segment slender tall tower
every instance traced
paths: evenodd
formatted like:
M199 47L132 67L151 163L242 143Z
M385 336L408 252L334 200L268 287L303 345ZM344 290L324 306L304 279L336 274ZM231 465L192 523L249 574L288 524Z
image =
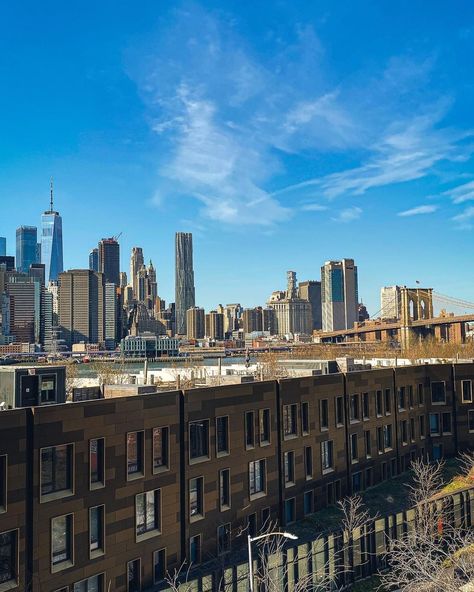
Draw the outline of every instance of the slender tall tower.
M53 210L53 182L51 179L50 192L50 207L49 211L45 211L42 216L41 255L42 261L45 265L45 278L46 284L50 281L56 281L59 275L63 270L63 251L62 228L62 219L59 213Z
M23 273L28 273L30 266L38 262L37 255L37 228L30 226L22 226L16 229L16 262L17 270Z
M187 335L186 324L186 314L187 310L195 306L195 293L193 263L193 256L192 233L187 233L177 232L175 239L175 301L176 335Z
M139 292L139 280L138 273L140 269L144 266L144 262L143 251L141 247L133 247L132 250L130 262L130 276L129 280L132 287L133 297L136 300L138 300Z

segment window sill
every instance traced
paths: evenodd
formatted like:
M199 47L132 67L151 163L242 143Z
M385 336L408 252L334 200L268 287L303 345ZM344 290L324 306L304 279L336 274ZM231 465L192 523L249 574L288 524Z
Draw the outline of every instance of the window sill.
M163 466L159 467L153 468L153 473L151 474L155 475L167 472L170 470L169 466Z
M328 469L323 469L322 472L323 475L327 475L330 474L334 472L334 468L326 468Z
M441 406L448 404L445 402L447 401L437 402L433 402L432 400L432 405Z
M70 490L64 490L66 491L54 492L50 493L41 495L40 498L40 503L44 503L47 502L61 499L69 497L74 496L74 491Z
M225 457L230 455L230 451L219 451L217 452L216 453L216 458L220 458ZM169 470L168 468L167 470Z
M90 483L89 489L91 490L91 491L100 489L105 488L105 483L103 482L98 482L96 483Z
M195 514L197 515L190 516L190 523L198 522L199 521L205 518L203 514Z
M360 420L358 419L351 419L350 421L350 425L352 425L360 423Z
M145 541L158 536L162 534L160 530L154 530L141 534L137 534L136 537L136 543L140 542Z
M288 440L296 439L298 437L297 434L287 434L289 435L284 435L284 439L285 441Z
M271 442L266 440L261 442L260 443L260 447L266 447L271 445Z
M285 488L287 489L295 486L295 482L293 481L289 482L286 482L285 484Z
M52 574L60 572L70 568L74 566L74 562L69 560L57 564L55 565L51 565L51 572Z
M231 509L231 506L229 505L224 505L220 507L220 511L223 512L227 511Z
M0 592L6 592L6 591L14 589L18 587L18 582L14 580L4 582L0 584Z
M127 482L134 481L145 478L144 477L144 473L143 472L140 472L132 474L127 474Z
M251 493L249 497L251 501L253 501L264 497L268 494L266 492L257 492L259 493L252 494Z
M90 554L89 555L91 560L94 559L101 557L102 557L105 555L105 551L102 549L96 549L94 550L90 550Z
M193 458L189 460L189 464L192 465L199 464L210 460L210 457L208 456L201 456L203 457L199 457Z

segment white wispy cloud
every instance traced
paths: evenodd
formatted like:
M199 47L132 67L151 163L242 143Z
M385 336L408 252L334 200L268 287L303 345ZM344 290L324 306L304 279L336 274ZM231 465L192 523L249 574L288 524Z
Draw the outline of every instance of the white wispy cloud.
M415 207L398 213L397 215L401 217L408 217L418 215L423 215L433 213L438 210L438 205L422 205Z
M360 218L362 214L362 208L355 206L348 208L346 208L338 212L336 216L331 219L336 222L346 223L351 222Z
M292 43L284 45L276 41L270 58L257 55L239 35L233 19L207 11L195 4L176 11L174 24L161 32L159 44L148 50L135 76L150 111L151 128L160 138L163 155L159 159L159 181L155 196L175 197L191 196L199 203L201 217L227 224L274 225L301 211L322 211L330 206L319 202L341 197L360 196L373 189L399 183L405 183L431 175L445 163L462 163L474 153L472 133L448 127L442 124L452 104L450 97L442 97L425 104L420 91L428 83L436 60L429 58L415 60L402 56L392 57L380 73L355 73L346 80L335 80L319 38L311 26L298 26ZM356 219L363 211L355 206L336 211L333 219L342 222ZM454 189L451 197L457 204L474 198L474 188ZM297 181L278 191L267 191L277 175L284 179L285 174ZM284 163L301 156L307 162L294 170L285 170ZM331 160L331 174L326 174L322 158L328 154ZM304 172L313 171L313 176L299 180ZM309 201L316 192L319 203ZM153 200L159 205L164 202L157 197ZM335 162L333 155L342 156Z
M474 206L469 206L461 213L451 218L460 228L465 229L472 229L474 222Z
M474 181L470 181L447 191L443 192L442 196L446 196L451 198L454 204L460 204L474 199Z

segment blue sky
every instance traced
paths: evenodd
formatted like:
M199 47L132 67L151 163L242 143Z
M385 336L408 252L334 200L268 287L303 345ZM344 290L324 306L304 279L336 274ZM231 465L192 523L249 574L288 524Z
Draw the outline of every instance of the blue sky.
M0 236L6 235L13 255L15 228L22 224L38 224L41 211L48 206L49 177L55 176L56 207L63 215L65 267L87 267L88 252L101 237L121 233L122 265L127 272L131 246L142 246L157 268L160 295L170 301L174 294L174 231L194 232L197 303L206 307L239 301L247 307L263 303L272 291L284 287L286 269L296 270L299 279L318 279L320 266L325 260L353 256L359 267L359 293L373 314L379 307L380 286L419 282L443 293L474 301L471 275L474 215L474 5L468 0L448 4L439 0L383 1L232 1L182 2L150 1L54 2L5 2L0 9Z

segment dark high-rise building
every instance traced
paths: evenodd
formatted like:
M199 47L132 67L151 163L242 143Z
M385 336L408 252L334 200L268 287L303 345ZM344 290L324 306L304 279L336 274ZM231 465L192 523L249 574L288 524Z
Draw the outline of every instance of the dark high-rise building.
M103 273L88 270L78 269L61 273L59 280L59 324L62 338L70 349L73 344L81 342L99 344L104 343L105 318L105 285Z
M213 340L224 340L224 315L214 310L205 315L205 333L207 337Z
M321 281L305 281L299 283L298 289L300 298L309 301L311 305L312 319L312 330L318 330L322 329L322 314L321 291Z
M50 200L50 207L49 211L45 211L42 217L41 254L41 262L45 264L45 277L46 283L57 280L59 275L63 270L63 250L62 227L62 219L58 212L54 211L53 206L53 187L51 181Z
M9 299L9 317L10 335L14 336L16 342L31 343L39 343L41 336L41 283L26 274L13 272L8 274L6 286L6 293Z
M100 241L98 247L98 254L99 272L103 273L105 283L112 283L120 287L120 249L118 241L113 237L111 238L105 238Z
M6 256L0 256L0 265L2 264L6 266L6 270L9 271L14 271L15 267L15 258L12 256L8 256L4 255Z
M16 229L16 263L18 272L28 273L31 264L38 262L37 255L37 228L33 226L22 226Z
M0 256L6 256L6 238L4 237L0 237Z
M90 270L98 272L99 270L99 249L97 248L93 248L95 249L92 249L89 255L89 268Z
M179 335L186 335L186 311L195 306L195 293L193 263L193 256L192 233L177 232L175 239L175 293L176 321L175 332Z

